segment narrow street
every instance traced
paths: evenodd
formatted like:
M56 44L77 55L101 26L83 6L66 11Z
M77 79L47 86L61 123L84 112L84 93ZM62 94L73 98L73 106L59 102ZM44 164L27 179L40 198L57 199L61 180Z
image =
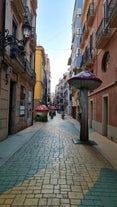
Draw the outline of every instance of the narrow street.
M72 139L78 139L79 133L78 122L67 115L63 121L60 114L57 114L53 119L49 119L47 123L41 123L37 122L32 126L27 129L14 135L20 138L23 136L27 136L26 141L15 150L9 158L2 163L0 167L0 206L3 207L73 207L117 207L117 171L109 161L99 152L98 147L99 143L92 146L88 145L74 144ZM0 142L0 147L3 148L3 144L6 141ZM13 140L12 136L8 138L10 144L10 139ZM117 144L114 143L114 144L117 149ZM1 157L1 151L0 156Z

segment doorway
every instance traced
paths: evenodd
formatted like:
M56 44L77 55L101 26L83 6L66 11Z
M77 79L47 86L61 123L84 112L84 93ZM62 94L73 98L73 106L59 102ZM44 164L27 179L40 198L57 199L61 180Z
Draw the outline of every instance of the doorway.
M76 119L76 106L72 106L72 113L71 113L73 118Z
M9 101L9 118L8 129L8 133L9 135L13 133L13 130L15 126L15 93L16 83L12 81L10 82L10 86Z
M90 104L90 128L92 128L93 115L93 101L91 101Z
M106 97L103 97L102 113L102 134L103 136L107 136L108 134L108 96L104 96Z

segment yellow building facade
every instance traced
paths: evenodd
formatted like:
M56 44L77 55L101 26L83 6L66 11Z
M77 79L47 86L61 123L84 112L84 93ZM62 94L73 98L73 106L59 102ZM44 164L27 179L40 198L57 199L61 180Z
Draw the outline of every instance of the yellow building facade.
M35 63L36 80L36 81L34 93L34 99L36 103L35 102L35 106L37 102L37 106L39 104L39 100L43 99L42 98L42 85L41 78L42 80L41 76L42 77L41 71L42 63L42 52L40 47L36 47Z
M35 109L38 105L45 104L45 106L47 102L46 98L47 100L47 82L46 65L46 55L43 47L42 46L38 46L36 47L35 62L35 66L36 78L36 82L34 92L34 107Z

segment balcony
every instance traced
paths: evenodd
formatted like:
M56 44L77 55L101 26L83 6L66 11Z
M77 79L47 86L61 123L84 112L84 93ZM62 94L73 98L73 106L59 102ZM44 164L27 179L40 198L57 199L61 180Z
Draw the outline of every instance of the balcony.
M110 39L111 37L111 32L110 28L109 28L107 23L107 19L103 18L100 24L96 33L96 48L99 49L103 49L106 45Z
M117 1L115 0L110 0L109 4L108 5L108 19L110 28L116 28L117 26Z
M23 14L23 19L24 23L28 23L31 27L32 25L32 15L31 14L28 6L25 6L25 10Z
M80 48L82 49L83 48L85 44L85 39L84 41L83 35L81 35L80 40Z
M90 3L87 14L87 26L90 27L92 26L94 20L95 14L94 3Z
M82 36L83 34L83 39L87 39L87 38L89 34L89 29L87 23L88 22L86 22L83 27L83 32Z
M28 58L24 57L23 51L21 51L18 47L14 46L16 47L11 47L10 50L10 58L12 58L17 65L18 63L19 68L22 67L22 68L31 78L35 80L36 75L35 77L35 71L32 69L31 64L27 59Z
M31 64L25 57L23 64L24 64L24 68L25 70L28 74L33 80L36 80L36 75L35 71L31 68Z
M36 28L35 27L31 27L30 41L30 46L34 49L35 49L36 43Z
M94 49L91 47L86 47L86 48L82 57L82 60L81 67L84 65L89 64L93 65L94 63L94 51L93 53Z
M34 13L35 13L37 6L37 0L30 0L31 6Z
M24 11L24 6L21 0L11 0L11 6L13 10L13 11L20 22L22 21L22 15Z

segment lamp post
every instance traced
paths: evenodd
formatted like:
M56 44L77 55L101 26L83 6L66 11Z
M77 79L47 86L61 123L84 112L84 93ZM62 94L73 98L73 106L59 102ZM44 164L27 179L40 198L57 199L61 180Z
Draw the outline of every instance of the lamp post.
M87 70L84 70L70 79L68 81L69 84L74 87L78 89L80 89L80 104L82 111L80 126L80 140L75 140L74 143L90 144L93 142L89 141L88 124L88 92L89 90L93 90L97 88L101 85L102 81L98 78L92 73Z

